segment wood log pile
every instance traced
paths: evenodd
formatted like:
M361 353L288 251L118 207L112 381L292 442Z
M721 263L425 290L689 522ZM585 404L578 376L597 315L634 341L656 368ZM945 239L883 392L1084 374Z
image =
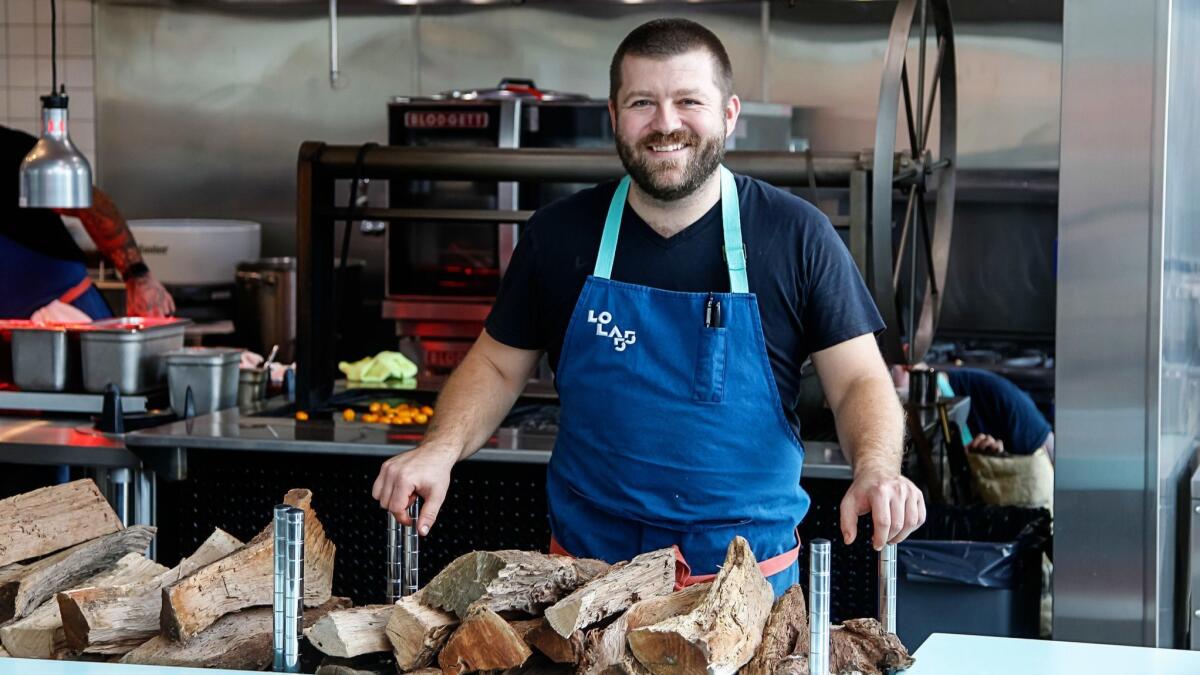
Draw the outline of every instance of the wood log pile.
M672 548L653 551L613 565L525 551L473 552L457 558L420 591L391 606L375 606L331 612L305 632L310 642L329 656L318 671L322 675L378 675L398 673L457 675L480 672L540 674L577 672L592 675L682 675L744 672L756 675L808 675L808 625L803 589L795 585L777 601L744 538L731 541L724 564L714 581L674 591L675 552ZM884 633L875 619L860 619L831 628L831 672L875 674L911 665L913 661L895 636Z
M133 663L239 669L263 669L271 664L273 570L271 525L246 544L218 529L193 553L170 570L144 557L156 529L140 525L125 528L92 481L80 480L0 500L0 656L51 659L112 660ZM350 608L349 600L330 597L335 550L311 506L312 494L307 490L291 490L282 501L305 510L305 621L309 626L333 610ZM380 620L376 641L386 649L385 618Z
M675 549L655 550L615 564L525 551L478 551L458 557L417 593L394 604L357 607L331 594L335 548L312 507L312 492L292 489L282 501L305 510L305 635L310 645L327 656L317 672L326 675L376 675L398 673L460 675L485 671L536 675L573 672L591 675L690 675L744 672L753 675L808 675L808 629L804 593L797 584L776 601L746 541L738 536L729 545L725 562L713 581L674 591ZM270 524L246 544L218 529L191 555L169 570L143 556L155 529L122 526L92 481L82 480L0 500L0 657L106 660L140 664L262 670L272 661L272 534ZM885 634L874 619L852 620L831 629L831 673L875 673L910 666L913 660L894 635Z

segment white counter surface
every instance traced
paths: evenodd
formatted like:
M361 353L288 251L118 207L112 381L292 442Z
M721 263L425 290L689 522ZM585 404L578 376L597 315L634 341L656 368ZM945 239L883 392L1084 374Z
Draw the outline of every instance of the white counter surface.
M1142 675L1200 675L1200 652L1151 648L947 634L932 634L915 653L916 663L903 673L910 675L1074 675L1090 673L1124 673Z

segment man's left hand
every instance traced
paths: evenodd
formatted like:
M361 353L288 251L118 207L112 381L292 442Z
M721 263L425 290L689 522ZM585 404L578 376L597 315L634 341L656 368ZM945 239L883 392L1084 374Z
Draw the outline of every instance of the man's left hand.
M126 280L126 316L155 317L164 317L173 315L175 311L175 305L172 297L162 284L149 273L142 276Z
M864 472L856 475L840 506L840 525L845 543L850 546L857 538L857 522L860 515L872 514L873 528L872 546L877 550L881 550L885 544L899 543L925 522L926 511L922 493L912 482L897 473L875 472Z

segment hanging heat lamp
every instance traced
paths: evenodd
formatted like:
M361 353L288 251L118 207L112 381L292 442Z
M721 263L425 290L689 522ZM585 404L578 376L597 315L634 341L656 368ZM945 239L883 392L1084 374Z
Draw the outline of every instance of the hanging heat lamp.
M25 157L20 168L19 206L27 208L89 208L92 203L92 174L90 165L86 158L73 144L68 133L68 99L64 86L57 83L57 53L56 1L51 0L51 42L52 86L50 95L42 96L42 125L40 138L35 146Z

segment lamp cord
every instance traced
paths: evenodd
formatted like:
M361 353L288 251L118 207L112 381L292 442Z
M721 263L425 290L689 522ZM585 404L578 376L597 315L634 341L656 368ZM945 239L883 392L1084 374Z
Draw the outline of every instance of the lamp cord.
M52 75L52 88L51 95L58 94L56 50L57 50L56 4L56 0L50 0L51 12L51 53Z

